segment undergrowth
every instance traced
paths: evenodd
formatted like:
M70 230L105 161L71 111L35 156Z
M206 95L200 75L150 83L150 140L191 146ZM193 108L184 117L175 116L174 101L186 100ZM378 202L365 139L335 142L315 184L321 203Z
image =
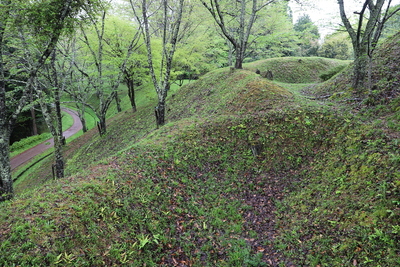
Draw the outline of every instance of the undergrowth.
M72 266L108 265L159 266L187 265L192 266L265 266L269 262L276 264L284 261L274 247L271 237L277 235L274 225L274 204L278 195L291 186L293 174L311 159L317 150L325 150L330 146L325 142L333 132L331 127L337 127L343 122L325 110L294 110L288 108L269 114L242 117L224 116L215 121L197 121L197 128L184 123L181 128L181 134L162 139L176 124L167 125L144 140L110 158L102 160L97 167L69 178L67 183L62 182L36 190L33 198L24 195L17 201L4 204L7 211L0 220L8 219L12 227L1 228L3 242L0 248L3 258L1 264ZM258 225L253 223L263 211L265 216ZM23 213L21 217L11 216Z
M398 109L395 105L367 106L363 109L333 101L313 101L300 95L301 86L289 86L292 93L283 88L285 84L275 84L250 71L231 71L224 69L209 74L169 95L167 109L167 124L156 130L153 114L154 103L147 99L135 115L126 110L110 119L107 136L99 137L94 129L67 145L65 151L68 178L56 181L47 180L44 185L27 182L14 200L0 204L0 266L43 266L396 266L400 264L400 225L400 178L398 172L400 166ZM43 182L49 174L46 167L49 162L44 163L30 175ZM288 59L282 59L282 66L287 66ZM346 71L333 78L339 79Z
M380 129L368 124L360 124L354 120L339 130L328 153L318 155L304 175L303 185L298 188L281 204L278 212L280 227L284 229L280 238L279 246L286 251L288 255L296 259L299 265L305 264L313 266L398 266L400 262L400 226L399 222L400 216L400 178L399 174L400 158L399 152L400 144L399 139L392 139Z

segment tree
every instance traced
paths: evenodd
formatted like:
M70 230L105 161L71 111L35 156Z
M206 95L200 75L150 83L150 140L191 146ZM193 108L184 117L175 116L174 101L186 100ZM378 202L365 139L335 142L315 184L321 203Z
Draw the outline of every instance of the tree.
M329 58L332 58L345 60L352 59L352 53L351 49L352 45L347 33L344 31L339 30L325 37L324 41L318 51L318 56Z
M158 104L155 108L155 114L157 126L161 126L165 124L165 110L167 93L170 87L171 82L170 80L171 76L172 64L177 45L182 39L186 30L190 27L190 21L183 22L184 11L185 7L189 12L190 6L186 5L184 0L161 0L155 9L150 9L154 6L154 2L146 0L141 0L137 2L129 0L136 19L142 25L143 33L147 51L150 75L158 97ZM154 53L151 40L158 36L161 40L161 58L160 67L156 69L153 57Z
M54 151L55 163L53 166L56 178L64 178L64 158L62 152L62 148L65 143L65 139L63 136L62 117L61 108L61 94L66 84L66 78L65 74L58 71L59 67L56 66L57 50L54 49L50 58L50 62L48 61L40 72L36 80L36 84L33 86L35 90L40 107L47 126L54 139Z
M319 32L318 27L314 24L309 15L305 14L305 15L301 16L294 25L294 29L297 33L299 38L300 56L313 56L317 55L318 47L319 47L318 43L320 36Z
M77 45L76 34L63 38L59 43L57 48L59 52L62 56L59 56L56 64L57 72L60 76L64 77L64 85L62 89L63 92L68 94L71 98L76 107L78 116L81 122L83 133L87 132L86 120L85 119L86 107L85 103L89 101L91 94L91 85L87 77L76 68L77 64L76 61L79 57ZM85 65L81 67L85 70Z
M400 10L400 7L390 10L391 1L379 0L364 0L360 12L354 12L358 17L356 26L352 25L345 11L344 0L338 0L341 19L351 39L354 52L354 64L352 86L357 92L361 92L363 88L370 88L370 70L373 53L381 36L385 23L395 14ZM385 8L385 3L387 4Z
M145 68L146 62L145 47L138 41L142 41L141 34L140 25L138 31L132 31L132 23L127 20L123 20L115 16L113 16L108 19L106 27L104 40L106 44L105 51L108 56L113 59L113 63L119 66L121 71L123 74L123 80L127 86L128 90L128 94L133 112L136 112L135 91L135 87L141 84L148 72Z
M260 3L260 0L239 0L235 1L223 0L201 0L202 3L212 16L224 36L233 46L235 53L235 69L242 69L242 65L249 45L249 38L254 24L258 17L258 13L266 6L275 2L275 0L269 0Z
M380 39L381 41L390 37L399 32L400 26L400 14L396 12L390 20L385 23L385 26L383 30L382 35ZM392 6L389 12L393 12L396 9L400 7L400 5L397 5L393 7Z
M117 59L107 51L106 19L108 10L108 6L104 6L99 17L89 16L91 23L90 27L86 27L82 24L80 33L82 37L81 40L84 49L81 49L79 60L77 57L74 63L78 70L87 78L93 89L93 90L99 102L95 105L82 101L82 103L94 111L99 120L98 127L100 135L106 134L106 115L112 101L115 99L119 106L118 88L121 82L126 69L127 62L137 43L137 37L131 40L124 49L123 53Z
M259 13L259 18L254 26L254 32L251 36L254 44L248 54L245 60L248 61L253 61L272 57L293 56L297 55L299 39L295 31L294 31L292 19L290 16L290 9L286 1L281 1L274 4L263 10Z
M9 157L9 141L12 128L16 119L26 105L29 93L36 80L37 74L53 51L61 35L65 29L70 29L74 23L76 17L80 12L82 6L88 4L94 4L94 1L52 0L30 1L6 0L0 2L1 7L0 18L0 151L1 155L0 162L0 200L10 199L13 195L12 178ZM31 37L33 42L41 43L34 59L29 66L24 66L17 60L13 58L14 53L17 54L18 50L9 46L21 44L19 37L19 34L34 33ZM25 81L18 81L12 79L12 74L24 72Z

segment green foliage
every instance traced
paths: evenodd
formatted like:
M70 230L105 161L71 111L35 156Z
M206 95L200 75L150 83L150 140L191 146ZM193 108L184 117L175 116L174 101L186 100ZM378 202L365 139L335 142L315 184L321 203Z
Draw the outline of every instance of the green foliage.
M352 45L347 34L343 31L338 31L334 33L325 37L324 41L318 51L318 56L329 58L333 58L345 60L353 58L352 51Z
M319 46L318 42L320 35L317 27L312 21L309 15L302 15L297 21L294 25L294 29L297 33L299 40L299 56L316 56Z
M339 65L323 73L321 73L319 77L320 77L322 81L326 81L330 79L337 74L347 67L347 65Z
M10 150L12 154L10 155L13 155L13 152L19 151L23 151L27 149L29 147L33 147L33 146L42 142L50 138L52 134L48 133L38 135L29 137L13 143L10 148Z
M283 1L281 2L277 2L264 10L264 12L258 20L258 23L255 27L255 31L251 38L254 38L254 42L248 51L248 55L246 58L245 62L251 62L268 58L290 56L294 56L298 54L298 44L299 40L293 28L293 24L288 14L288 3Z

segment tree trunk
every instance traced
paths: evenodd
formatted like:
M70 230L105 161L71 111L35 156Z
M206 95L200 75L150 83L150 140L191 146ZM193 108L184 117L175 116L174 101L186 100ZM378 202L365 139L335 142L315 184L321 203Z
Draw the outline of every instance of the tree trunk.
M36 119L36 115L34 107L31 107L30 112L31 110L32 126L32 134L33 136L38 135L37 124Z
M86 133L88 129L87 129L85 117L85 106L82 104L80 108L78 104L76 106L78 111L78 115L82 125L82 129L83 133Z
M238 52L236 52L236 58L235 65L235 69L243 69L243 64L242 66L243 60L243 59L242 55Z
M59 124L60 118L58 118L58 112L55 111L51 112L48 108L47 103L44 102L43 92L41 88L37 88L36 92L38 94L43 115L47 125L52 135L54 140L55 160L56 164L55 165L55 172L56 178L64 178L64 162L62 154L62 149L64 142L62 131L58 124ZM56 116L54 119L54 115Z
M13 196L13 183L11 173L10 159L9 150L10 152L9 144L9 140L10 136L9 127L5 123L5 119L3 116L0 120L0 178L1 176L0 185L0 201L11 199Z
M157 127L163 126L165 123L165 102L159 102L157 106L155 108L155 114Z
M56 122L57 127L57 131L56 129L57 134L59 134L61 139L63 139L62 122L62 116L60 103L60 99L59 88L57 87L53 90L55 90L55 105L57 124Z
M117 112L119 113L122 112L122 109L120 104L121 100L120 101L119 95L117 90L115 90L115 100L117 108Z
M97 124L100 136L104 136L102 135L106 134L106 122L105 113L104 115L98 116L99 120L100 120Z
M31 114L32 122L32 135L34 136L38 134L37 126L36 117L35 107L33 105L30 110ZM30 96L31 103L33 103L33 92L31 89Z
M136 112L137 110L135 99L134 82L132 79L125 79L125 80L127 84L128 89L128 93L129 97L133 112Z
M357 91L360 89L364 88L366 84L366 80L368 71L368 65L369 61L367 55L366 55L358 57L354 61L354 65L353 74L352 87Z
M55 157L55 172L56 178L63 178L64 176L64 161L62 153L62 148L64 144L64 137L63 139L62 135L59 135L54 137Z
M0 21L0 201L11 199L13 196L13 183L11 174L10 157L10 140L11 130L10 123L8 119L8 115L6 103L6 94L5 73L3 57L5 40L4 42L5 25L3 25L3 21ZM4 3L5 5L10 3Z
M341 19L352 41L355 59L354 64L352 86L357 93L363 92L366 88L370 90L371 86L368 73L373 55L375 49L377 45L385 23L395 14L400 11L398 7L391 10L390 1L387 5L386 10L381 11L386 1L384 0L379 0L375 1L365 0L360 2L361 11L353 12L358 15L358 23L356 24L351 23L346 14L345 8L343 0L338 0Z

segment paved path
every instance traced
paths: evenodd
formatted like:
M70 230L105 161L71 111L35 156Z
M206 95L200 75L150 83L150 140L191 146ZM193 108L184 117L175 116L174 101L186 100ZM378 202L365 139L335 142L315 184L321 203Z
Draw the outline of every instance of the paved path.
M54 146L54 142L53 138L51 138L36 146L25 151L20 154L13 157L10 161L11 166L11 170L13 170L19 166L27 162L31 159L37 155L42 153L48 149ZM69 109L63 108L62 109L62 110L72 116L74 121L73 125L65 131L63 133L64 137L67 138L73 135L82 129L82 126L80 120L75 111Z

